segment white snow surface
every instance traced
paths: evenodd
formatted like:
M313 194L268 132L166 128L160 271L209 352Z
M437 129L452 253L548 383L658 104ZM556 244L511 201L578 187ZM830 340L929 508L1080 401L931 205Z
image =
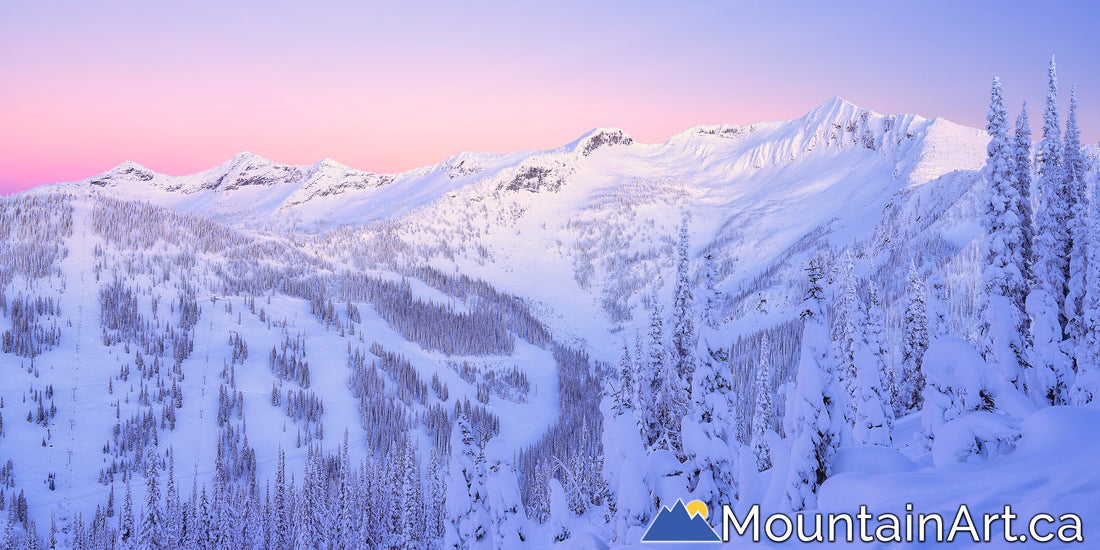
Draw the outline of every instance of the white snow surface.
M62 523L104 501L107 487L95 481L108 460L101 450L111 436L116 402L136 394L117 385L108 393L106 380L134 358L119 345L104 346L97 291L114 274L96 269L102 239L91 230L94 203L104 198L133 199L218 222L257 242L286 244L333 270L351 269L393 280L408 279L414 296L464 312L471 306L405 274L409 268L427 266L484 280L499 290L521 297L559 341L584 349L594 360L615 364L620 349L646 326L646 298L654 287L663 300L672 294L675 235L682 219L689 219L693 275L698 275L704 254L714 254L722 297L719 333L729 342L798 317L806 260L820 249L857 248L863 260L856 270L902 281L909 259L936 254L923 268L934 284L932 308L940 307L942 327L959 338L940 338L928 352L929 377L964 388L972 398L989 389L1011 414L997 416L971 407L949 418L905 417L894 424L894 447L842 447L836 456L835 473L818 491L818 510L855 513L862 503L877 512L902 512L907 502L922 512L952 513L963 502L979 515L1012 504L1018 514L1071 511L1083 516L1086 542L1100 535L1100 411L1093 407L1055 407L1039 409L994 376L968 342L975 298L976 176L985 158L985 133L940 119L875 113L834 97L799 119L743 125L697 125L657 145L634 142L623 130L601 127L558 149L501 154L462 152L438 164L399 174L374 174L324 160L309 166L286 166L245 152L208 171L186 176L160 175L130 161L86 180L40 187L28 193L72 196L74 231L58 275L32 283L17 277L5 290L9 300L19 291L61 296L62 344L34 359L39 373L27 373L28 359L1 354L4 426L0 460L11 458L40 530L54 514ZM175 448L177 485L186 494L196 473L200 483L212 481L219 370L228 359L228 335L246 334L251 355L235 372L248 412L248 439L259 459L258 477L274 477L276 448L288 451L288 471L301 471L306 449L295 447L296 424L270 403L272 380L266 353L284 337L246 309L242 299L202 286L193 353L185 363L187 408L174 430L163 430L160 445ZM489 370L518 365L530 381L529 402L519 403L494 395L486 406L502 420L500 434L485 451L489 460L511 461L517 451L538 440L559 414L558 380L551 352L518 338L510 356L448 357L406 339L368 304L356 304L363 314L358 332L407 357L424 381L436 374L451 392L445 408L477 392L451 365L464 360ZM364 345L317 322L307 302L274 292L265 314L306 336L313 390L324 400L325 449L336 449L344 431L361 435L357 404L348 388L347 345ZM604 474L621 507L648 521L652 496L674 501L687 482L676 458L666 451L645 456L631 416L614 416L604 398ZM632 547L643 532L636 526L607 524L600 509L587 517L564 517L564 489L552 481L554 518L545 525L532 524L533 548ZM770 511L779 510L790 449L774 434L772 471L743 473L741 493ZM24 421L23 397L52 383L59 412L48 429ZM228 266L215 251L199 253L193 261L208 273ZM920 448L921 433L930 426L943 436L932 449ZM983 454L970 451L978 439L1010 443ZM563 527L576 535L554 546L548 536ZM176 293L163 291L159 308L168 308ZM352 453L363 452L362 438L350 437ZM44 479L56 473L58 490L47 489ZM143 502L142 485L134 483L134 502ZM122 416L137 410L132 403L121 403ZM141 296L144 316L152 296Z

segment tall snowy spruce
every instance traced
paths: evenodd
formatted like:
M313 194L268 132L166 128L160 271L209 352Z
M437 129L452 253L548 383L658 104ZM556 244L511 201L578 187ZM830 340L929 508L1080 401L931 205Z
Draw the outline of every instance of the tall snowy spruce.
M858 367L856 375L855 393L851 397L855 403L855 421L853 427L853 442L857 445L874 445L887 446L891 443L893 427L893 411L889 404L886 389L883 385L882 374L889 372L889 352L886 347L885 330L884 307L878 300L877 293L872 286L867 316L863 330L864 340L859 352L856 363Z
M1023 232L1020 248L1023 261L1023 276L1028 285L1024 291L1030 293L1030 286L1033 282L1035 227L1031 196L1032 176L1031 149L1032 151L1031 132L1027 102L1024 101L1016 122L1013 138L1014 149L1013 180L1016 187L1019 204L1018 211L1021 217ZM1026 329L1023 334L1026 349L1031 347L1030 317L1025 315ZM1026 295L1024 300L1026 308Z
M686 403L685 388L674 363L674 359L669 357L664 345L663 325L659 303L654 291L650 331L650 352L648 364L649 395L652 402L644 410L647 448L651 450L665 449L680 454L682 450L680 434L680 429Z
M632 414L634 407L635 385L634 374L635 376L635 366L629 352L629 348L624 341L618 374L619 382L620 386L615 393L615 409L619 415L628 414Z
M901 362L898 373L894 379L894 387L892 393L894 397L895 411L899 415L920 408L920 396L924 382L922 367L923 357L928 347L930 340L926 302L928 297L927 286L911 262L908 273L905 300L905 311L903 321L903 342Z
M795 391L788 403L783 427L791 441L791 458L785 492L785 503L790 510L799 511L816 506L816 490L831 472L833 458L840 442L836 423L843 423L843 410L837 410L836 392L841 389L831 357L822 285L823 271L816 259L807 270L810 283L801 316L804 322L801 350L797 370Z
M1095 183L1091 189L1091 199L1089 203L1088 228L1086 255L1089 260L1086 267L1082 330L1081 339L1077 342L1076 353L1078 359L1077 370L1069 394L1068 400L1071 404L1082 405L1096 401L1100 396L1100 203L1099 189Z
M839 276L840 288L837 295L831 330L831 337L833 341L834 360L837 367L837 375L845 391L837 396L837 405L843 413L844 422L840 431L841 443L851 444L852 428L856 421L856 399L858 375L861 366L857 364L865 343L866 309L858 294L854 263L851 249L846 249L842 257Z
M680 228L677 255L676 280L673 299L673 326L671 338L671 356L677 376L683 383L686 389L690 388L695 368L695 356L696 334L694 324L695 314L689 270L689 244L688 222L684 219Z
M509 456L508 450L502 441L494 440L487 445L500 448L491 448L486 450L492 451L487 461L485 483L488 505L492 519L492 548L512 548L521 549L528 546L527 524L528 520L521 498L519 485L514 463Z
M1033 350L1029 357L1032 368L1028 370L1030 380L1025 380L1027 394L1040 403L1053 404L1062 403L1069 366L1068 358L1061 348L1065 321L1063 315L1069 267L1066 246L1070 239L1068 231L1071 221L1063 169L1063 148L1057 109L1057 83L1055 63L1052 57L1048 73L1049 79L1043 127L1043 135L1038 155L1038 185L1039 201L1036 217L1034 284L1027 300L1027 311L1031 318L1031 330Z
M452 454L450 462L450 475L447 481L447 523L444 541L444 548L467 549L492 549L492 539L490 531L490 518L486 505L483 481L480 445L465 413L461 412L457 417L452 430L451 443Z
M1026 326L1024 307L1027 291L1023 251L1021 245L1024 240L1024 218L1019 210L1020 200L1018 188L1013 180L1014 148L1008 138L1008 125L1001 82L996 77L993 81L987 128L990 139L987 149L988 155L983 175L985 186L984 210L982 224L986 234L983 243L982 277L983 285L979 327L980 349L987 362L999 370L1006 379L1022 387L1026 382L1021 379L1021 366L1025 364L1023 342L1021 338Z
M146 503L142 513L137 549L144 550L160 549L165 547L165 542L163 536L164 519L161 504L159 484L159 458L153 445L147 448L147 454L144 460L146 467L145 471L146 493Z
M738 487L736 482L738 471L739 444L736 434L737 427L740 423L736 405L736 395L727 351L719 344L720 336L716 330L705 328L700 333L699 351L700 359L693 381L691 396L691 413L684 419L682 436L684 452L687 457L690 470L695 479L693 493L694 498L715 506L738 497Z
M1080 132L1077 121L1077 109L1076 88L1071 91L1069 111L1067 116L1064 155L1065 188L1070 201L1072 217L1069 229L1070 241L1068 260L1069 273L1065 303L1066 331L1069 341L1065 346L1070 351L1075 371L1080 368L1082 362L1088 360L1080 351L1086 328L1085 296L1087 289L1089 222L1089 199L1086 193L1084 179L1087 166L1080 144ZM1060 380L1059 388L1063 388L1069 381Z
M706 326L712 328L716 328L720 325L719 301L720 293L717 289L718 279L718 274L714 262L714 253L707 253L704 257L704 268L703 272L704 282L704 310L703 319Z
M775 409L772 397L772 381L770 353L770 345L766 332L760 339L760 356L756 371L755 386L755 406L752 423L750 444L755 458L757 471L761 472L772 468L772 457L767 441L767 435L773 428Z
M1085 177L1088 165L1084 155L1080 140L1080 130L1078 122L1078 103L1075 85L1071 90L1069 109L1067 116L1064 143L1063 168L1070 205L1086 194Z

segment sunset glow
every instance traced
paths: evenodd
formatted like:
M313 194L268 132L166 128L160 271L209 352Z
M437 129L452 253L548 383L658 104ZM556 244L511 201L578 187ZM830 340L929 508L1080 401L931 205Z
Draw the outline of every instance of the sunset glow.
M1006 3L928 2L886 7L870 2L807 4L798 10L735 2L694 3L690 7L658 2L560 3L327 3L322 5L281 2L165 4L0 2L0 194L41 184L86 178L129 159L168 174L190 173L212 167L244 149L283 163L308 164L327 157L366 171L395 172L437 162L462 150L501 151L554 148L597 126L618 126L641 142L659 142L697 123L741 123L797 117L832 95L880 112L909 112L983 127L990 77L1000 75L1012 110L1028 98L1036 121L1050 53L1056 53L1065 90L1078 83L1084 143L1095 144L1100 135L1100 78L1094 69L1100 42L1088 38L1100 8L1084 3L1020 17L1029 6Z

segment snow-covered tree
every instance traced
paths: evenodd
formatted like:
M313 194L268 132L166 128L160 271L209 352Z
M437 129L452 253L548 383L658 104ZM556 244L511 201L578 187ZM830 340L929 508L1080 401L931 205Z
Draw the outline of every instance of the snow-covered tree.
M844 411L838 409L834 398L840 383L836 376L836 370L832 363L821 281L823 275L821 267L815 259L808 269L810 284L801 315L804 323L801 348L796 377L795 391L789 401L784 420L784 428L791 441L791 458L786 485L785 500L787 507L795 512L816 506L816 490L832 471L832 460L839 443L839 434L835 424Z
M756 371L755 386L755 407L752 420L751 447L756 460L756 469L761 472L770 469L772 465L771 451L768 446L767 435L773 428L775 409L772 396L771 351L767 333L763 333L760 340L760 356Z
M855 425L856 403L852 396L856 395L857 371L857 357L865 339L863 332L866 322L866 311L857 291L854 263L851 250L847 248L841 260L839 279L840 288L837 295L832 326L833 355L838 376L846 391L837 396L846 426L842 427L840 434L842 442L846 444L850 442L851 431L850 427Z
M858 445L875 445L888 446L891 441L893 425L893 417L880 374L889 371L889 353L886 348L885 333L884 307L878 301L876 293L872 287L870 305L863 330L864 340L857 354L856 363L857 367L854 399L855 403L855 420L853 428L853 442Z
M1088 225L1089 229L1086 252L1088 259L1085 280L1084 312L1081 338L1077 343L1076 351L1078 368L1072 383L1069 402L1080 405L1092 402L1100 398L1100 198L1097 187L1093 186L1089 206Z
M929 330L926 303L928 294L926 284L911 262L907 277L906 300L903 322L903 342L901 363L894 381L893 395L895 400L896 412L900 414L918 408L920 404L920 394L924 383L921 366L924 354L929 344Z
M549 533L554 542L560 542L568 539L571 535L568 526L569 520L572 516L568 503L565 490L559 480L555 478L551 478L548 484L550 508Z
M126 481L126 490L123 503L123 507L119 516L119 525L118 532L120 548L136 548L137 536L133 512L132 490L128 478Z
M289 537L291 505L286 479L285 453L280 447L277 452L277 465L275 473L275 494L272 511L273 539L276 547L288 547L292 544Z
M663 342L663 323L659 304L655 290L652 302L653 307L650 329L650 348L647 377L649 384L650 403L644 408L647 447L652 450L665 449L679 453L681 449L680 428L685 402L683 381L678 375L675 365L666 352Z
M719 314L719 301L720 293L717 289L718 276L714 262L714 253L707 253L704 257L704 268L703 272L704 280L704 321L705 325L711 328L717 328L720 323Z
M169 447L168 456L168 469L166 473L166 482L164 516L165 520L162 531L165 547L170 549L179 548L180 541L184 526L183 527L182 507L179 492L175 482L174 451Z
M687 219L684 219L681 225L677 250L676 284L674 288L672 318L673 324L670 353L677 377L682 381L685 390L690 389L695 367L695 359L696 333L694 325L695 311L689 269L689 236Z
M401 530L403 547L412 550L419 550L427 548L426 531L422 478L419 463L417 459L416 450L411 443L406 443L404 451L404 470L401 481L402 513Z
M987 128L990 139L987 148L988 155L983 177L985 184L984 211L982 222L984 231L982 273L983 285L979 327L980 348L987 362L1000 370L1006 379L1022 386L1021 365L1025 364L1023 342L1021 336L1025 328L1024 300L1027 294L1027 283L1024 277L1025 268L1021 244L1024 239L1024 219L1019 211L1020 199L1016 185L1012 180L1014 169L1014 148L1009 141L1007 116L1001 83L996 77L993 81Z
M1062 162L1063 148L1057 109L1057 82L1055 65L1053 57L1048 71L1049 81L1043 127L1043 138L1039 146L1038 163L1038 185L1039 201L1036 217L1034 283L1027 300L1027 311L1030 316L1033 351L1029 357L1032 368L1028 370L1029 378L1024 380L1028 394L1038 402L1050 404L1062 402L1059 386L1064 383L1069 367L1068 359L1061 349L1064 321L1062 313L1066 292L1068 269L1066 246L1069 242L1068 228L1071 221Z
M1071 88L1069 110L1067 116L1065 133L1063 162L1065 179L1069 188L1071 205L1078 198L1085 195L1086 191L1084 182L1088 164L1084 155L1080 140L1080 129L1078 123L1078 106L1076 90L1076 86Z
M728 354L719 343L721 339L716 331L708 327L701 331L699 346L700 359L693 382L691 398L691 412L683 424L683 446L692 473L696 478L693 494L694 498L715 506L738 497L737 483L739 447L736 435L736 427L740 424Z
M633 399L636 410L639 410L639 422L642 426L643 437L647 430L645 409L652 403L650 367L650 359L646 349L642 332L637 332L635 336L634 357L634 373L633 377L634 393Z
M1014 149L1013 181L1016 187L1019 202L1018 211L1022 220L1023 234L1020 246L1021 254L1023 258L1024 278L1030 285L1024 290L1030 293L1030 286L1033 281L1034 249L1035 228L1031 197L1032 174L1031 155L1032 143L1027 103L1025 100L1017 118L1013 137ZM1025 346L1029 349L1031 344L1030 325L1030 318L1025 315L1025 322L1028 329L1024 333ZM1026 304L1026 295L1023 302Z
M527 518L521 499L517 475L514 465L510 459L508 449L502 447L493 449L487 461L487 471L485 485L488 506L492 517L492 548L524 548L528 545Z
M635 382L634 379L634 362L630 355L628 347L624 341L622 354L619 367L619 388L615 395L616 401L616 408L617 414L632 414L634 407Z
M1067 319L1066 331L1069 339L1065 346L1074 350L1085 335L1088 314L1085 310L1085 295L1087 291L1087 284L1088 263L1092 260L1088 256L1090 224L1088 217L1089 207L1089 198L1082 194L1074 202L1070 232L1073 237L1069 255L1069 274L1065 304L1065 315ZM1076 362L1080 360L1074 352L1072 359ZM1077 186L1079 181L1073 181L1071 185ZM1066 381L1060 380L1060 385Z
M1069 274L1065 302L1066 333L1070 341L1065 347L1075 350L1070 359L1078 363L1080 359L1076 351L1077 345L1084 337L1086 318L1084 303L1087 288L1086 277L1089 259L1087 255L1089 232L1089 208L1084 179L1087 166L1080 145L1080 132L1077 122L1077 109L1076 88L1071 91L1069 111L1067 117L1065 137L1064 160L1065 185L1072 216L1069 228L1070 243L1068 257ZM1054 395L1061 396L1067 381L1060 378Z
M489 514L486 505L482 471L480 473L482 452L465 412L461 412L455 420L451 438L451 446L452 452L449 477L447 483L447 499L448 523L444 541L444 548L469 549L492 548Z

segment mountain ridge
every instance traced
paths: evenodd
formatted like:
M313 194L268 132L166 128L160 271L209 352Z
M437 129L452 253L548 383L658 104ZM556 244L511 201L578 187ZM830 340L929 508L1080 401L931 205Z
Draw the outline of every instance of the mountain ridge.
M797 119L737 125L698 125L676 134L660 144L640 144L620 128L599 127L560 147L546 150L493 153L460 152L437 163L390 175L355 169L326 158L309 165L284 165L245 151L212 168L194 174L179 176L160 174L129 160L106 172L83 180L36 188L35 192L105 193L120 198L137 199L249 227L293 226L322 228L361 224L393 217L426 206L462 189L485 188L499 192L559 192L564 186L576 185L577 175L595 168L620 174L638 172L672 172L664 167L679 167L673 176L679 179L729 181L756 176L825 154L860 155L859 150L877 155L894 165L894 177L907 179L906 185L919 185L955 169L976 169L984 159L984 133L940 119L927 119L914 115L883 115L834 96Z

